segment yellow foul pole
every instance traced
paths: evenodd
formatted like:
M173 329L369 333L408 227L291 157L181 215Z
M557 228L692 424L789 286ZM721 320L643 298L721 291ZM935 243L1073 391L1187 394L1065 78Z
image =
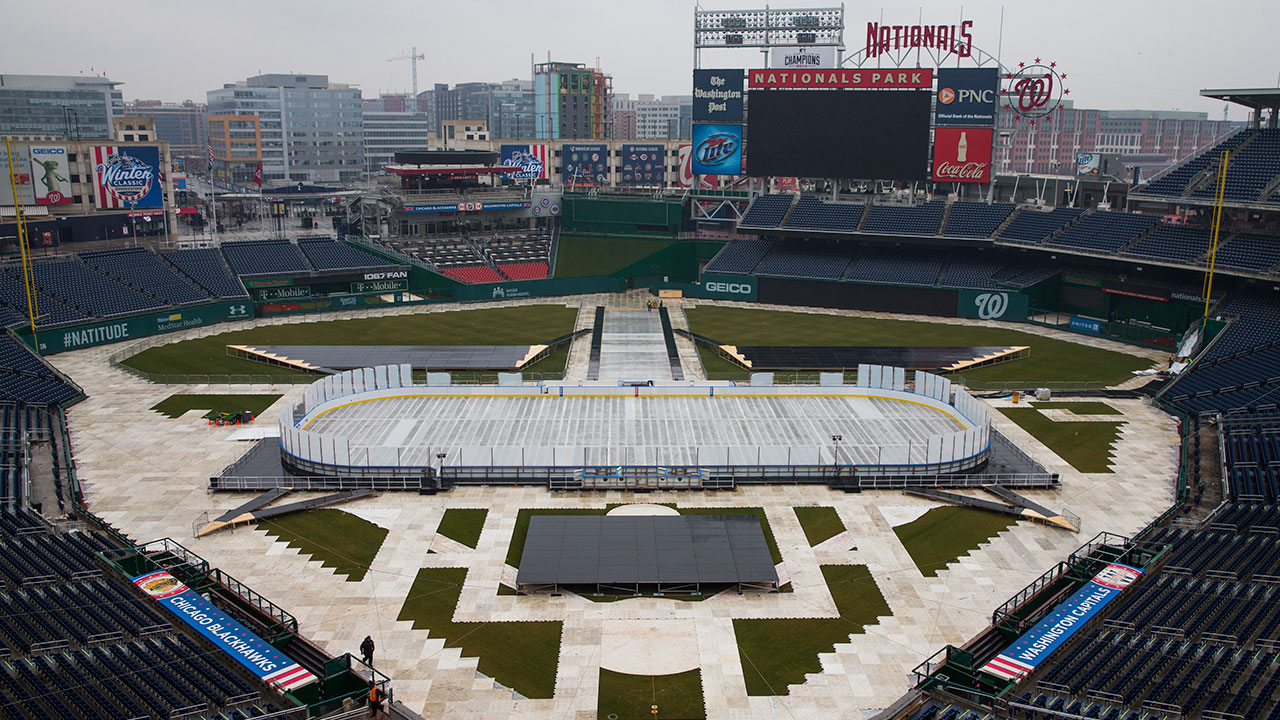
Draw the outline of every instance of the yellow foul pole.
M1211 239L1203 288L1205 304L1204 319L1207 320L1210 304L1210 298L1221 224L1225 192L1226 176L1229 159L1229 152L1224 150L1221 155L1215 198Z
M35 304L35 292L32 282L27 252L27 241L22 199L18 191L17 176L13 160L13 147L10 139L6 137L5 141L11 186L14 202L18 240L24 272L24 282L28 304L28 312L33 346L38 353L39 345L35 328L35 320L37 312Z

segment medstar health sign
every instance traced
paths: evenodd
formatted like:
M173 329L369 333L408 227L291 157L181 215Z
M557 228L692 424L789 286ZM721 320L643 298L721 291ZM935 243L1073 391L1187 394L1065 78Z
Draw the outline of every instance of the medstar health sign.
M159 147L94 146L91 151L96 183L97 206L101 209L163 207L163 193L159 175Z

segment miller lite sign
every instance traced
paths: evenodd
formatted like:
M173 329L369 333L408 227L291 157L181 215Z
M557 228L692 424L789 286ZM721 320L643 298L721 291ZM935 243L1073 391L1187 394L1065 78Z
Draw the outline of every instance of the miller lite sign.
M159 147L107 146L96 146L90 150L96 186L95 191L98 209L163 207L163 186L159 176Z
M985 183L990 182L993 130L989 128L951 128L937 127L934 138L933 181L938 182L954 182Z
M742 175L742 126L725 124L695 124L693 128L692 171L694 175Z

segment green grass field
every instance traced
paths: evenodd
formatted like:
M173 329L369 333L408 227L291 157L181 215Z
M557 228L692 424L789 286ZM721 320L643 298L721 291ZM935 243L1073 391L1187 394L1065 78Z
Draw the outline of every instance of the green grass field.
M433 636L443 637L447 648L460 648L464 657L478 657L478 671L528 698L549 698L553 696L563 623L559 621L531 622L453 622L453 617L468 570L462 568L424 568L419 570L397 619L412 622L414 629L428 629Z
M330 508L297 513L257 523L257 527L315 560L321 561L324 567L333 568L336 574L345 575L348 582L362 581L389 531L347 512Z
M1103 402L1097 401L1051 401L1049 402L1034 402L1033 407L1037 410L1053 409L1069 411L1076 415L1122 415L1120 411Z
M691 330L725 344L743 345L928 346L1030 346L1030 357L966 371L963 376L970 381L1098 381L1114 384L1131 377L1131 371L1150 368L1154 362L1145 358L1003 328L761 310L701 305L686 312ZM707 373L729 372L745 378L745 371L700 349Z
M954 506L935 507L916 520L893 528L900 541L924 576L933 577L950 563L967 554L989 539L1015 523L1016 518L981 509Z
M701 683L700 671L696 669L672 675L650 676L624 674L601 668L600 672L597 716L598 720L645 720L653 718L660 720L700 720L706 716ZM657 713L652 712L653 705L657 705Z
M561 235L558 246L555 277L578 277L611 274L671 244L670 240L635 238L609 238L573 235Z
M191 410L209 410L204 417L210 417L217 413L251 411L255 417L265 410L282 396L278 394L173 394L150 408L170 418L177 418Z
M472 509L450 508L445 510L437 529L437 533L473 549L476 547L487 516L487 509Z
M1034 408L999 408L1000 411L1080 472L1091 473L1108 473L1113 472L1109 465L1122 422L1097 421L1054 422Z
M820 673L819 653L831 651L836 643L847 642L851 634L861 634L866 626L876 624L877 618L893 615L866 565L825 565L820 567L840 615L836 618L784 619L734 619L733 624L748 694L754 696L785 695L789 693L789 685L802 683L806 673Z
M794 507L794 511L801 525L809 544L813 547L847 530L834 507Z
M537 344L572 332L578 309L549 304L512 307L267 326L221 334L148 349L124 361L126 365L147 373L162 374L252 374L276 377L306 375L294 370L229 356L225 353L227 344L368 346L377 345L486 345ZM525 370L529 372L563 372L567 348Z

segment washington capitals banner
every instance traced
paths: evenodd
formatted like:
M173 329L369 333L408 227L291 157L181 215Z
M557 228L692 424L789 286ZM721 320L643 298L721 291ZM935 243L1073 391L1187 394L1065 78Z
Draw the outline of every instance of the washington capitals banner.
M132 582L271 687L283 692L293 691L316 681L316 677L186 586L167 572L157 571L131 578Z
M1110 564L1003 652L982 667L983 671L1004 680L1018 680L1028 675L1057 649L1064 645L1074 633L1117 597L1127 587L1137 580L1143 571L1125 565Z

